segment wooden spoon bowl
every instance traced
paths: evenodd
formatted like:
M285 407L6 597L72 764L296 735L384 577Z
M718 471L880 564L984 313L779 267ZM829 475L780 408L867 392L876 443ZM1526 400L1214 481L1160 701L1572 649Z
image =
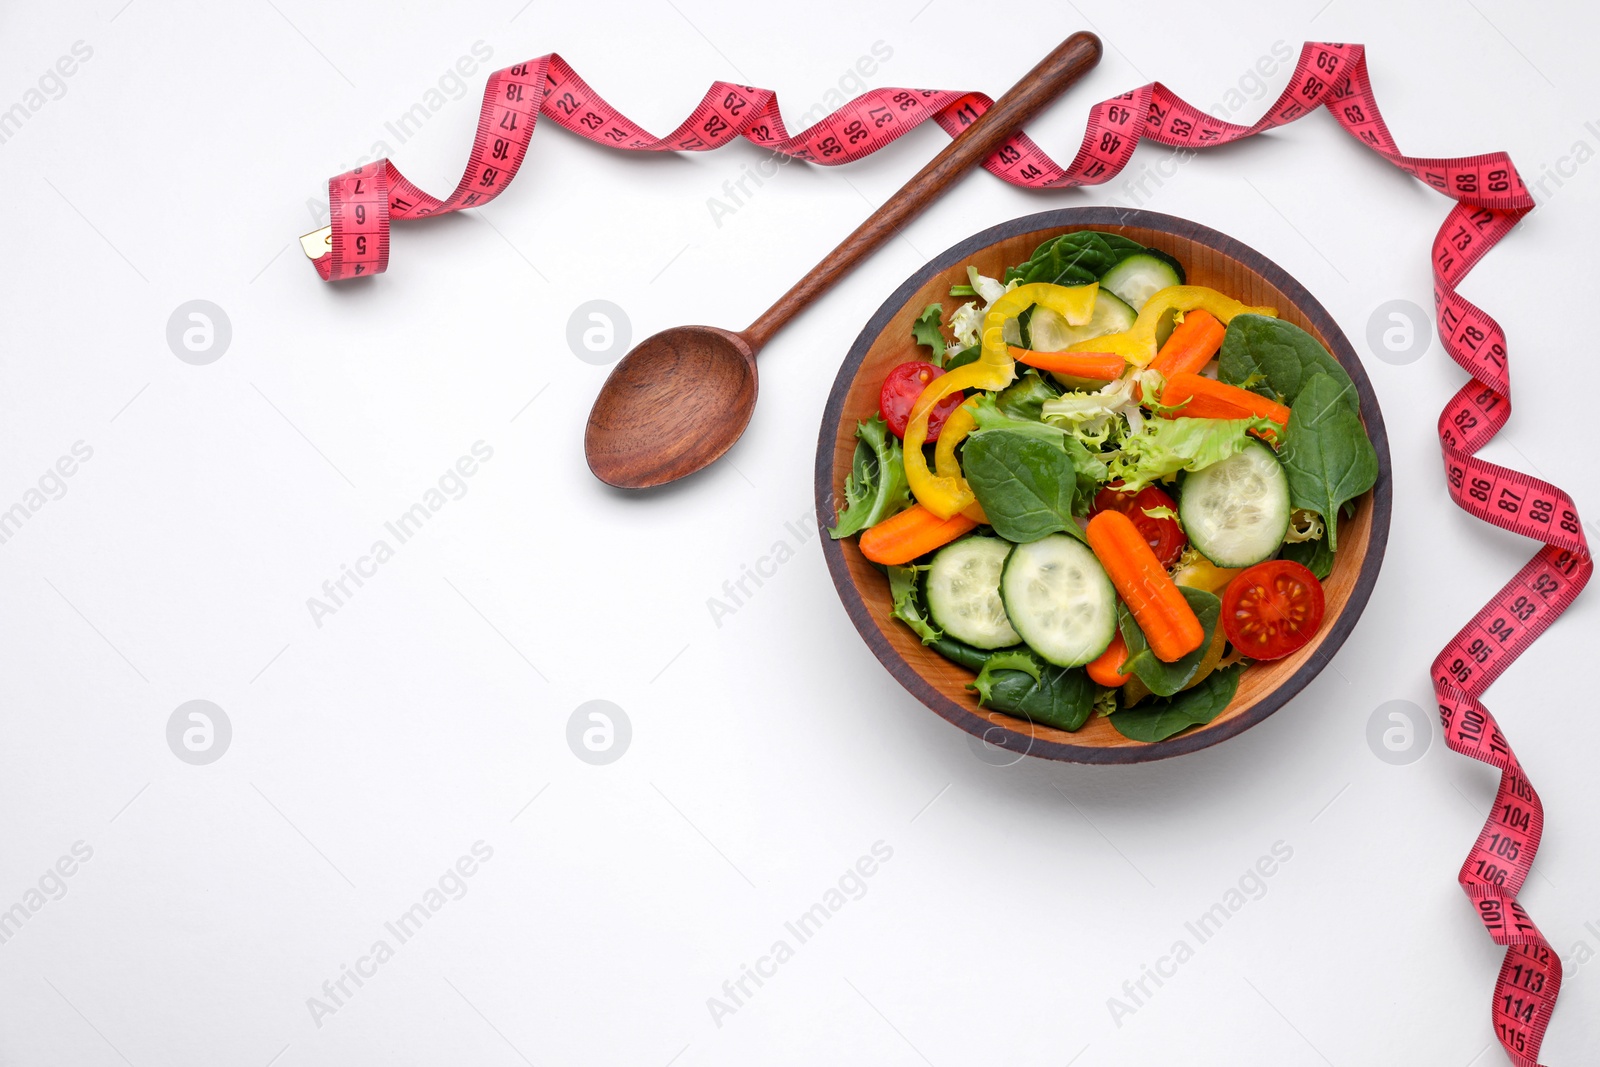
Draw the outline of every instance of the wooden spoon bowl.
M615 368L594 405L585 430L585 452L591 470L603 483L622 488L649 488L674 480L683 472L699 470L724 455L744 432L754 409L758 382L754 351L741 334L710 326L680 326L654 334L629 352Z
M1385 547L1391 508L1390 458L1384 424L1371 385L1352 346L1324 307L1282 268L1236 240L1197 224L1158 213L1103 207L1056 210L1016 219L974 235L935 258L896 290L861 331L837 377L822 420L816 460L815 495L825 557L846 612L876 656L908 691L941 717L996 746L1039 757L1086 763L1142 762L1191 752L1232 737L1266 718L1299 692L1326 665L1353 628L1375 584ZM855 425L877 411L881 380L896 364L927 355L912 340L911 324L930 303L943 303L947 315L966 299L947 296L951 284L965 284L968 263L987 276L999 277L1007 265L1023 262L1044 239L1083 228L1114 232L1171 254L1185 266L1188 282L1215 288L1250 305L1276 306L1280 317L1315 335L1348 371L1358 392L1362 417L1378 456L1380 473L1374 488L1355 501L1355 515L1339 522L1339 551L1324 587L1327 615L1317 637L1289 657L1247 667L1233 702L1209 724L1152 744L1125 739L1105 718L1097 716L1076 732L1061 731L979 707L967 685L975 676L926 647L905 625L892 617L886 575L860 554L854 537L838 542L826 536L855 453Z

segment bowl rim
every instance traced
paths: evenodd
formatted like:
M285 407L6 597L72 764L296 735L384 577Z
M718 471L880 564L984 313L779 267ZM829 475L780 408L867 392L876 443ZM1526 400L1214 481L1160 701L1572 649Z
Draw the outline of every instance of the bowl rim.
M1340 649L1366 607L1385 553L1392 506L1391 461L1383 414L1359 356L1328 310L1292 275L1253 248L1225 234L1189 220L1157 212L1111 206L1081 206L1020 216L977 232L932 258L894 290L863 327L840 367L821 417L815 466L816 516L826 563L846 613L877 659L906 690L945 720L992 745L1048 759L1091 764L1116 764L1145 762L1198 751L1233 737L1269 717L1306 687ZM1332 354L1350 375L1358 393L1362 417L1378 458L1379 476L1372 490L1372 519L1366 554L1350 594L1316 650L1298 670L1243 714L1215 727L1182 733L1166 740L1138 746L1102 747L1040 739L998 726L972 709L947 697L898 654L875 624L848 570L842 543L826 533L834 519L834 450L845 401L868 350L913 294L934 277L991 245L1033 231L1106 225L1146 228L1184 237L1223 253L1273 282L1306 316L1328 342Z

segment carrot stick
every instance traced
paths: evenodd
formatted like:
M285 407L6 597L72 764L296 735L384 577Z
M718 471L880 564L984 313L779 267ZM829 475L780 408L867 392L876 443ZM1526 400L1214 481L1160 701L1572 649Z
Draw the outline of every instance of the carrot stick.
M1168 376L1162 394L1163 416L1169 418L1185 417L1226 419L1265 418L1286 428L1291 414L1289 408L1270 399L1242 388L1217 381L1195 373L1179 372Z
M1095 353L1059 352L1038 352L1009 345L1009 354L1017 361L1036 368L1073 377L1110 382L1119 378L1127 367L1127 362L1122 355Z
M1122 599L1128 606L1155 655L1164 662L1176 662L1200 646L1205 637L1203 628L1181 592L1161 565L1145 538L1126 515L1110 510L1098 513L1090 521L1086 530L1088 542Z
M886 565L905 564L963 535L977 526L974 520L960 513L948 519L940 519L919 503L876 524L861 534L859 544L862 554L871 561Z
M1086 670L1090 678L1100 685L1114 688L1119 687L1127 681L1130 675L1121 673L1120 668L1128 657L1128 649L1119 631L1114 636L1106 651L1087 665Z
M1185 312L1184 321L1175 327L1150 367L1166 377L1183 372L1196 373L1203 369L1220 348L1227 327L1203 308Z

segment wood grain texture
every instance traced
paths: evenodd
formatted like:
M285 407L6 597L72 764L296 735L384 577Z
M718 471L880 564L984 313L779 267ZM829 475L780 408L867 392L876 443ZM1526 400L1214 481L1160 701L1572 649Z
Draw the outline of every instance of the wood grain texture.
M585 428L584 451L591 472L604 483L623 489L645 489L671 482L705 468L726 453L743 433L754 411L759 387L753 352L740 334L708 326L679 326L657 333L636 346L611 372L594 402Z
M826 559L847 613L880 660L913 695L948 721L996 745L1036 756L1087 763L1134 762L1163 758L1200 749L1242 732L1282 706L1318 673L1344 641L1366 603L1379 570L1387 537L1391 504L1390 457L1384 425L1371 386L1351 345L1322 305L1280 267L1243 244L1198 224L1151 212L1095 207L1047 212L1011 221L979 233L935 258L894 293L862 331L836 379L819 433L815 491ZM1073 734L980 708L966 685L974 676L925 647L907 627L891 617L886 576L860 554L855 538L834 542L824 531L835 522L834 499L841 499L854 452L856 423L875 413L882 377L898 363L922 356L912 339L911 324L929 303L943 303L947 316L964 300L947 296L949 285L965 283L968 263L992 278L1025 259L1046 238L1084 228L1118 233L1171 254L1184 264L1189 282L1215 288L1246 303L1274 306L1282 318L1315 335L1349 372L1357 388L1363 418L1378 455L1380 472L1376 486L1356 502L1356 515L1340 522L1341 548L1324 587L1328 614L1313 642L1283 660L1253 665L1244 672L1236 698L1213 723L1152 745L1124 738L1101 716Z

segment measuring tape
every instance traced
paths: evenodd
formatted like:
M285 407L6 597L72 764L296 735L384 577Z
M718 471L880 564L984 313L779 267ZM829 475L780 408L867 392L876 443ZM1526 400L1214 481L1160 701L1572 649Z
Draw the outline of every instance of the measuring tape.
M1263 117L1249 127L1223 121L1188 104L1156 81L1095 105L1075 159L1063 169L1020 131L983 164L1011 184L1034 188L1102 184L1124 169L1141 138L1193 150L1223 144L1283 125L1325 106L1343 128L1389 162L1455 200L1433 243L1432 262L1439 337L1450 356L1473 377L1443 410L1438 426L1451 498L1473 516L1540 542L1544 547L1447 645L1432 665L1433 682L1448 747L1502 771L1493 811L1457 877L1491 938L1508 949L1493 992L1492 1021L1495 1035L1517 1067L1534 1067L1561 983L1561 961L1516 899L1534 861L1543 826L1543 806L1500 729L1478 697L1568 606L1593 574L1593 565L1572 498L1551 484L1475 456L1506 422L1511 411L1505 335L1495 320L1455 291L1460 280L1534 205L1512 162L1503 152L1460 158L1414 158L1402 154L1378 110L1360 44L1305 43L1288 85ZM442 201L417 188L384 159L329 180L331 226L301 239L325 281L380 273L387 267L390 219L431 216L487 203L505 189L520 168L538 115L596 143L633 151L702 151L742 138L780 153L823 165L844 164L871 154L930 118L954 137L993 103L982 93L884 88L870 90L798 135L787 134L773 91L717 81L688 119L665 138L652 136L603 100L558 55L550 54L490 75L466 172L454 191Z

